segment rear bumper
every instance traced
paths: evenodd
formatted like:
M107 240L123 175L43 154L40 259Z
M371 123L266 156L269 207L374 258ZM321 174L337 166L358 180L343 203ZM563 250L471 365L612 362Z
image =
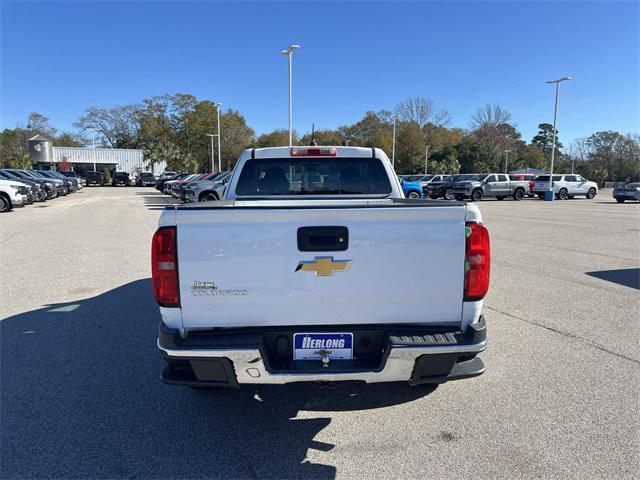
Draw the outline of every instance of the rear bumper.
M162 372L161 379L168 384L199 386L237 387L243 384L283 384L295 382L326 381L363 381L369 383L407 381L412 385L442 383L477 376L485 372L484 364L477 354L485 350L487 343L486 323L483 316L478 323L468 327L466 332L444 329L371 325L354 327L344 326L329 326L328 331L354 331L354 338L370 335L372 346L363 348L361 356L354 350L354 360L331 361L325 368L320 361L291 361L291 345L285 340L294 331L309 331L308 326L289 330L275 330L236 329L225 332L199 333L192 338L181 338L178 332L161 323L158 345L168 364Z

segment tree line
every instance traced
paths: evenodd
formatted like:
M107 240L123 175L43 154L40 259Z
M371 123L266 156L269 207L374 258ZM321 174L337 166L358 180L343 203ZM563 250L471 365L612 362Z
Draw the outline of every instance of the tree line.
M565 148L551 124L539 123L537 134L529 141L524 140L509 112L498 105L487 105L477 109L466 128L451 127L451 116L444 108L437 108L432 99L413 97L400 102L391 110L369 111L357 122L334 129L323 129L302 134L294 131L294 143L304 145L314 142L319 145L346 145L382 148L391 157L393 146L393 122L396 126L395 165L398 174L423 173L428 153L428 173L462 173L504 171L506 165L509 171L528 167L548 170L555 135L555 172L569 172L573 168L578 173L597 182L635 180L640 172L640 136L612 131L595 132L588 137L577 139ZM148 163L166 161L170 170L202 172L210 170L212 152L210 135L218 132L216 105L208 100L199 100L193 95L181 94L153 96L138 103L110 108L89 107L74 125L76 132L58 132L43 114L31 113L26 125L0 132L0 165L7 167L29 167L27 139L37 134L50 137L57 146L91 146L93 134L98 147L142 149ZM257 136L239 111L228 109L220 112L222 163L224 169L231 168L243 149L250 147L288 146L288 130L278 129Z

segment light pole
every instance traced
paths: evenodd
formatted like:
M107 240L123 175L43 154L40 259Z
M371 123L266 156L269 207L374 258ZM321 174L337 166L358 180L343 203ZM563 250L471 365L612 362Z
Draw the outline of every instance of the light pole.
M393 118L393 131L392 152L392 166L396 167L395 166L395 156L396 136L396 122L398 117L396 114Z
M549 180L549 190L545 196L545 200L549 201L553 201L554 197L553 184L553 173L555 154L555 149L557 132L556 127L557 114L559 93L559 84L563 81L572 79L573 77L565 76L559 79L545 82L548 84L556 84L555 105L554 110L552 147Z
M280 54L288 56L288 75L289 109L289 147L292 147L292 55L294 51L300 48L300 45L294 44L290 44L286 50L282 50Z
M215 168L214 149L214 137L218 136L216 134L207 134L205 135L211 138L211 161L212 173L216 173Z
M505 164L504 173L507 174L508 172L508 154L512 151L508 149L507 149L505 151L504 149L505 157Z
M427 144L426 146L425 155L425 177L428 173L428 161L429 151L430 145Z
M95 135L96 131L99 131L94 127L90 128L92 131L92 139L93 159L93 172L97 171L96 164L96 158L95 147L96 149L95 142Z
M217 102L213 104L217 109L217 134L218 140L217 144L218 148L218 172L222 172L221 161L221 137L220 130L221 132L220 119L220 108L223 104L219 102Z

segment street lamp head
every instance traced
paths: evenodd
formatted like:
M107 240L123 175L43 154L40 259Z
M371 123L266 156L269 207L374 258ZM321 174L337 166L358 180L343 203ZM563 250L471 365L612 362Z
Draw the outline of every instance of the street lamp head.
M282 50L281 53L283 55L288 55L292 53L294 52L292 51L299 49L300 47L300 45L296 44L290 44L286 50Z
M546 83L550 84L559 83L563 81L570 80L572 80L572 77L568 76L564 76L559 79L555 80L546 81Z

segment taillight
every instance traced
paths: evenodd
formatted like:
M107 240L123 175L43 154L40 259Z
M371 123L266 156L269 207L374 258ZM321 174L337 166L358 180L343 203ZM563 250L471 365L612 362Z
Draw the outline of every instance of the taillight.
M178 307L180 303L179 297L178 273L176 239L176 227L162 227L157 230L154 235L152 241L152 277L153 293L156 300L161 306L168 307Z
M486 294L489 288L490 278L490 242L488 230L483 225L476 223L468 223L466 226L466 244L465 267L465 278L464 301L474 301L481 300Z
M337 152L335 147L318 147L306 148L294 147L296 148L291 148L290 153L291 156L336 156L336 152Z

